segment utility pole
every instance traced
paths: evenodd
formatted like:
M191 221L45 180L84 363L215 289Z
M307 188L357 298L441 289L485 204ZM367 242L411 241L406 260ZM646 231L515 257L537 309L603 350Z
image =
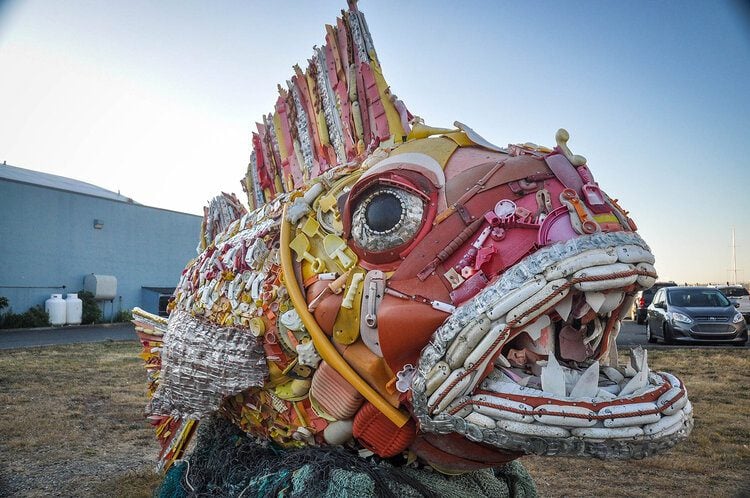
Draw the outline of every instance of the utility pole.
M732 284L738 284L737 273L738 271L736 261L736 248L735 229L736 228L732 227L732 251L731 262L732 266L730 270L730 273L732 277Z

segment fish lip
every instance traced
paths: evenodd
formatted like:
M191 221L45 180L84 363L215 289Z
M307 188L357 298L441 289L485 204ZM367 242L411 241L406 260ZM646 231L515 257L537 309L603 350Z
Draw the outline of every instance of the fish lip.
M488 312L492 296L504 295L517 289L561 260L578 255L592 249L609 249L624 245L635 245L651 253L648 246L635 232L617 232L613 233L597 233L546 247L527 257L512 267L471 300L461 305L436 331L421 353L412 382L412 410L423 431L441 434L456 432L461 434L471 441L487 443L500 449L542 455L571 455L621 459L640 458L666 450L689 435L693 425L692 406L688 400L684 408L676 411L680 414L681 426L669 434L618 439L597 439L587 436L573 436L568 432L566 436L522 435L504 430L499 427L490 428L478 425L460 416L451 414L447 407L433 414L434 407L428 406L429 397L426 387L426 375L446 354L448 347L461 330ZM478 383L468 393L458 397L466 399L478 390ZM681 394L687 399L687 393L682 386Z

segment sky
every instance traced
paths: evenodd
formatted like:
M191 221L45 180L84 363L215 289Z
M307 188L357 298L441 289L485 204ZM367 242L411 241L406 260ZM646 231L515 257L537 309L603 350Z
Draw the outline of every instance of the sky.
M458 119L497 145L528 142L554 146L555 131L562 126L570 132L573 153L584 155L599 185L629 211L655 254L660 278L679 282L723 282L731 279L732 229L736 232L735 249L739 281L750 281L750 160L746 151L750 135L750 11L742 1L643 0L499 1L429 1L361 0L358 6L366 15L387 82L410 110L432 126L449 127ZM268 1L0 0L0 160L12 165L74 178L116 191L146 205L196 214L219 191L242 193L239 181L245 174L254 122L273 109L277 86L292 75L292 64L306 62L314 45L324 43L324 25L333 23L346 1Z

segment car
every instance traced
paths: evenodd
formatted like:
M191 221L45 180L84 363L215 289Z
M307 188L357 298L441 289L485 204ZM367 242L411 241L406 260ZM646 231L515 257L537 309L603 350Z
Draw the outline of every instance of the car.
M642 291L637 294L632 306L631 317L637 324L642 325L646 323L647 309L651 303L657 291L664 287L676 286L677 284L672 281L667 282L657 282L650 288Z
M744 345L748 339L748 331L746 322L743 316L723 293L715 288L703 286L677 287L662 287L657 291L652 302L647 309L647 321L646 334L649 342L654 343L661 337L667 345L682 342L723 342Z
M732 301L739 303L738 310L744 315L746 322L750 322L750 292L744 287L740 285L719 285L715 287Z

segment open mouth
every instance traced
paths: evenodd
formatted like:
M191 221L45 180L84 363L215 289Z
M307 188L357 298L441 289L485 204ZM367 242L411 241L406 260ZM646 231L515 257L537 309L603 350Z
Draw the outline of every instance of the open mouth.
M596 233L541 249L515 265L469 302L461 306L435 333L430 343L423 350L412 382L413 408L423 431L439 433L459 432L471 440L509 450L535 454L591 456L602 458L641 458L668 448L687 436L692 428L692 408L684 386L674 375L649 370L647 352L639 347L632 351L628 365L618 365L616 341L622 317L628 312L635 292L652 286L656 278L653 254L636 233Z

